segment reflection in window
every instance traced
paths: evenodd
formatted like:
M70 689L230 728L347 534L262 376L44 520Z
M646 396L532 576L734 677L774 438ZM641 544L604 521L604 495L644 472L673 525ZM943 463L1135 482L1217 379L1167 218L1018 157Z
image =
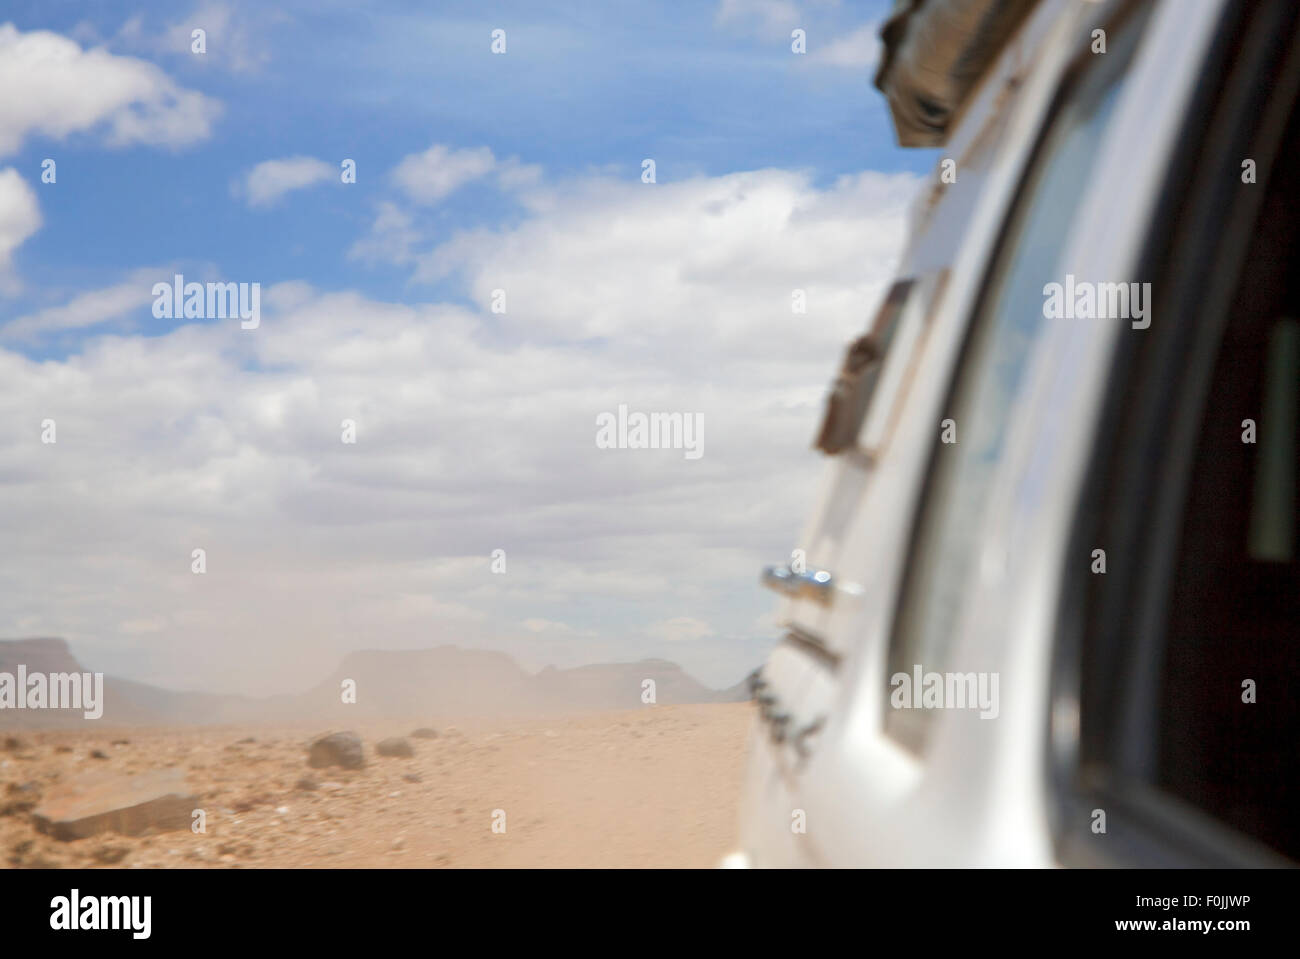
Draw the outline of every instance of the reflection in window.
M891 649L889 676L920 666L927 671L944 671L964 592L974 578L980 526L996 466L1003 453L1012 403L1023 381L1032 346L1044 327L1043 286L1059 276L1058 258L1068 240L1106 126L1114 109L1137 38L1138 29L1129 29L1106 57L1095 58L1067 95L1042 146L999 257L991 287L974 322L947 414L957 424L956 444L938 444ZM890 711L887 724L914 746L928 710Z

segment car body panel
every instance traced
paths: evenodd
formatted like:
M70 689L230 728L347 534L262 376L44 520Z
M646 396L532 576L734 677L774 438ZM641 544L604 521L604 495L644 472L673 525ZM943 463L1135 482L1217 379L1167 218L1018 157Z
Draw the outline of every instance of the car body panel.
M1000 673L1001 711L996 721L981 720L975 711L941 710L921 751L915 751L886 733L887 650L917 505L965 334L986 283L994 252L1063 78L1087 43L1091 30L1123 5L1044 1L982 82L949 140L958 173L955 184L936 180L919 198L898 277L917 280L863 425L859 447L830 458L802 544L809 566L834 572L836 586L829 607L808 599L782 600L779 617L796 635L780 643L762 672L774 715L786 717L780 732L761 719L753 731L742 809L742 848L747 865L1042 866L1054 864L1045 744L1053 621L1064 548L1115 342L1128 323L1048 319L1036 343L982 517L977 581L955 584L962 597L954 648L955 662ZM1079 276L1128 280L1223 0L1165 0L1154 7L1105 134L1061 261ZM807 832L791 829L802 813ZM813 730L795 746L792 737Z

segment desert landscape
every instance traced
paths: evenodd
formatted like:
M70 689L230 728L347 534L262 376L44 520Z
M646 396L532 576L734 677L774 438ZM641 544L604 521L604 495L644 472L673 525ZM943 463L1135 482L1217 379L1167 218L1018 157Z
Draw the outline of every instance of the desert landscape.
M386 867L711 867L732 848L751 704L739 688L712 692L662 660L525 673L502 654L440 649L351 655L340 669L359 689L356 703L341 703L336 675L302 698L224 701L106 679L104 720L89 721L54 710L0 710L0 864L7 868ZM0 672L20 657L28 666L81 668L60 640L0 642ZM259 721L210 722L240 712L271 716ZM656 703L642 703L644 679L655 679Z

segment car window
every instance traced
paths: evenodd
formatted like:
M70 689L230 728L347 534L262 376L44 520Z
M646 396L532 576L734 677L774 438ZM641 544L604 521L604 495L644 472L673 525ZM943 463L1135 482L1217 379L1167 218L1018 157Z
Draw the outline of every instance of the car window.
M1294 751L1300 731L1300 707L1294 694L1300 673L1300 565L1297 561L1297 389L1300 385L1300 326L1294 319L1269 312L1235 314L1222 343L1201 428L1166 615L1167 626L1153 706L1156 719L1155 785L1266 844L1300 860L1300 828L1295 817L1300 785Z
M925 499L919 517L890 650L888 674L946 671L958 613L977 561L978 533L994 472L1004 450L1011 405L1022 383L1033 344L1045 327L1043 285L1057 276L1057 264L1098 152L1097 146L1113 113L1140 28L1135 22L1118 37L1107 55L1093 58L1070 82L1039 150L991 273L991 282L973 322L942 425L935 423L937 438ZM918 746L929 711L888 709L887 728L909 745Z
M1300 488L1300 229L1300 9L1292 5L1226 5L1198 87L1189 103L1139 263L1157 291L1150 328L1119 336L1068 550L1055 629L1052 708L1047 716L1057 852L1063 864L1091 866L1258 866L1300 861L1300 769L1294 760L1300 727Z

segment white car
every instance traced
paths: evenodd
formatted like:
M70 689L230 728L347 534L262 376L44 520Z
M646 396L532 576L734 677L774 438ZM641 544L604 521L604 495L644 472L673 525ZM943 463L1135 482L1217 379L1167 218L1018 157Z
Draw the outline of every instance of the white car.
M1292 0L1038 0L906 0L885 33L888 49L880 77L903 142L943 148L933 179L916 208L897 280L836 381L818 443L830 458L803 537L763 579L782 594L780 619L787 633L753 682L761 714L753 733L742 808L741 847L730 866L1278 865L1300 860L1300 586L1297 517L1300 457L1300 6ZM973 75L926 93L927 57L961 65ZM987 26L985 36L944 37L943 19Z

